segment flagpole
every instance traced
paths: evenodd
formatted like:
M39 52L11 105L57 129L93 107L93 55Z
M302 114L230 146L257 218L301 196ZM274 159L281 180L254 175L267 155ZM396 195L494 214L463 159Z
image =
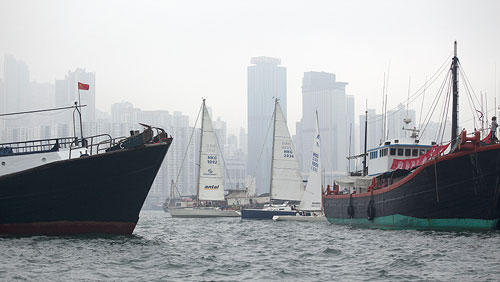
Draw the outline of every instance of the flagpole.
M84 144L83 138L84 138L83 134L83 130L82 117L81 109L80 107L79 112L80 128L81 131L82 145L84 145L83 142ZM81 107L80 88L78 85L78 90L79 106Z

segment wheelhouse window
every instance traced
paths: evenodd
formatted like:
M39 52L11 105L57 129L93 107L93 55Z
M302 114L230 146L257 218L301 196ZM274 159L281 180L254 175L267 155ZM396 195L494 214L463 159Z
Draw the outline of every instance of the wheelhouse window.
M412 151L412 155L413 157L417 157L418 155L418 149L413 149Z
M396 148L390 148L390 154L391 156L395 156L396 154Z
M420 149L420 156L425 154L426 153L425 149Z
M385 149L381 149L379 152L380 157L384 157L387 156L388 149L386 147Z
M405 149L405 156L411 156L411 149Z
M397 151L397 155L399 156L403 156L404 154L404 149L400 148L398 148Z

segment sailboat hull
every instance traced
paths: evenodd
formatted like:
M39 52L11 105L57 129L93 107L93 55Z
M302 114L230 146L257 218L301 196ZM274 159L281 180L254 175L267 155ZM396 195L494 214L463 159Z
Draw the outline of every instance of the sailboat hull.
M479 147L474 150L458 152L441 157L434 161L430 161L420 167L399 182L382 189L376 190L372 193L344 195L323 195L324 211L329 222L333 223L385 228L436 229L471 229L488 230L497 227L500 210L499 204L500 190L500 144L488 146Z
M224 210L213 208L168 208L168 212L172 217L181 218L203 218L224 217L240 217L240 213L235 210Z
M275 216L295 216L297 212L298 211L289 211L275 210L253 209L244 209L241 211L241 215L242 219L267 219L271 220Z

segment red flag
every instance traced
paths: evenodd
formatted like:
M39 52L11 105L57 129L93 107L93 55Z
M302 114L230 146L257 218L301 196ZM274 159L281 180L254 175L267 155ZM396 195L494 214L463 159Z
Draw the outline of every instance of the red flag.
M85 84L80 82L78 82L78 89L81 90L89 90L89 84Z

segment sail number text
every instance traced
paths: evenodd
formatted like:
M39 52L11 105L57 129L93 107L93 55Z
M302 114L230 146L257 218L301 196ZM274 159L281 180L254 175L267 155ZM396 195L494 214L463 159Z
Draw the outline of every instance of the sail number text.
M319 171L318 170L319 164L319 154L314 152L313 153L311 166L311 170L315 172Z
M286 158L293 158L295 157L293 152L292 147L290 142L282 142L282 146L281 147L283 151L283 157Z
M207 156L208 160L207 158L207 163L210 164L217 164L217 156Z

